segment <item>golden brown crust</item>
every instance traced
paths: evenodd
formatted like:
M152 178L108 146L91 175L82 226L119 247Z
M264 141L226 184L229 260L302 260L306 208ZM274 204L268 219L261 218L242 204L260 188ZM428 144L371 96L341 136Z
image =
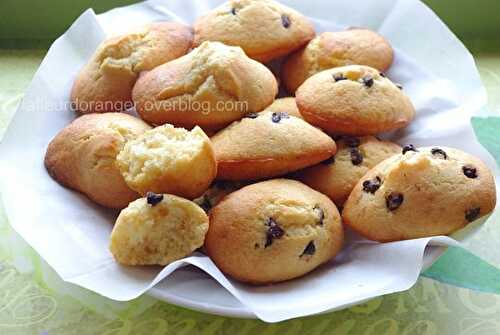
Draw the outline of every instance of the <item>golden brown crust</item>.
M343 242L343 229L338 211L333 203L325 196L296 181L284 179L275 179L247 186L226 196L210 213L210 224L205 243L207 253L223 272L241 281L256 284L264 284L282 281L298 277L310 272L318 266L332 259L341 249ZM282 235L269 240L268 235L270 218L283 231ZM307 246L312 243L313 247Z
M397 144L392 142L379 140L372 136L359 138L359 145L352 145L357 142L351 138L344 138L336 141L338 150L333 159L326 161L314 166L301 171L297 175L298 179L314 189L326 195L339 206L342 206L357 183L369 170L382 161L394 155L401 153L401 147Z
M219 41L229 45L240 46L248 56L262 62L266 62L285 55L302 46L315 36L314 28L307 18L294 10L274 1L266 0L230 0L196 21L194 25L195 36L194 41L195 46L199 45L205 41Z
M357 184L346 202L342 213L344 222L368 239L385 242L439 235L447 235L492 212L496 203L495 183L491 172L479 159L456 149L439 147L440 151L429 148L418 148L418 152L411 151L387 159L368 172ZM377 176L380 180L380 186L370 192L370 187L364 182L376 180Z
M75 80L71 93L71 100L76 110L82 113L107 112L119 112L131 107L132 103L131 93L134 84L140 72L149 70L161 64L184 55L191 48L193 38L191 29L184 25L173 22L156 22L146 26L139 31L107 39L100 45L91 59L81 70Z
M294 53L289 57L283 65L281 78L287 89L290 93L294 93L299 86L308 78L317 73L327 69L349 65L364 65L372 67L383 72L387 70L391 65L393 61L393 50L389 43L381 36L375 32L365 29L351 29L346 31L334 32L324 32L313 39L308 45Z
M273 101L278 89L275 77L265 66L247 57L239 47L230 47L217 42L206 42L187 55L158 67L141 77L134 86L133 97L138 112L144 120L154 124L161 124L168 123L188 128L198 125L205 129L219 129L240 118L247 113L261 111Z
M281 116L277 122L273 120L277 113L267 112L257 114L256 118L245 118L232 124L219 132L211 138L217 158L218 166L217 178L227 180L253 180L272 177L285 174L317 163L332 156L336 150L335 143L330 137L301 119L291 116Z
M294 156L291 160L286 158L280 159L264 159L231 160L222 160L218 161L218 179L229 180L258 180L277 176L281 176L308 166L315 164L310 162L320 162L332 155L324 150L320 151L310 152L301 156Z
M374 135L379 133L406 127L415 116L415 110L409 98L394 84L388 79L380 74L378 70L365 66L352 65L323 71L307 79L296 92L296 99L297 105L304 119L310 123L319 127L328 132L356 136ZM339 76L346 79L339 80L334 78Z
M49 174L58 182L63 185L83 193L97 203L109 208L125 208L129 202L136 199L140 196L127 186L116 165L115 157L127 141L151 128L141 120L123 113L107 113L105 114L88 114L78 118L60 132L49 144L45 158L45 165Z

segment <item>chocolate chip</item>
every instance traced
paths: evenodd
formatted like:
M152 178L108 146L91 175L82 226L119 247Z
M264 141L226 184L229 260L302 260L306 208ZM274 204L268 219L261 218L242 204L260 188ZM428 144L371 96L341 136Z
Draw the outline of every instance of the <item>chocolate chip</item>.
M313 209L313 210L318 216L318 224L322 226L324 221L325 215L324 217L324 212L319 206L315 206Z
M314 244L314 241L310 241L305 248L300 256L301 257L307 255L314 255L316 250L316 248Z
M393 211L400 207L404 200L404 198L402 194L393 192L394 193L390 193L386 198L386 204L387 208L391 211Z
M278 123L283 119L289 118L289 117L288 113L284 112L273 112L271 118L274 123Z
M362 77L362 81L367 88L368 88L372 87L374 83L374 79L369 75Z
M414 146L413 144L408 144L404 146L402 150L402 152L403 156L406 152L411 151L418 152L418 151Z
M284 232L273 219L270 219L268 222L269 229L268 230L268 234L273 238L280 238L283 236Z
M331 157L321 162L321 164L326 165L334 164L335 162L335 156L331 156Z
M381 184L381 179L377 176L373 179L364 181L362 185L365 192L373 194L380 188Z
M266 248L271 245L272 245L273 240L271 236L268 233L266 236L266 241L264 247L265 248Z
M236 8L233 7L231 10L231 14L236 15Z
M363 157L360 151L356 148L351 148L350 155L352 164L356 166L361 164L363 161Z
M344 80L348 80L346 79L348 78L344 77L343 73L335 73L334 75L333 73L333 78L335 81L336 82Z
M401 90L403 89L403 86L400 84L396 83L395 86Z
M477 178L477 169L472 166L468 165L464 166L462 168L464 175L468 177L469 178L473 179Z
M466 211L465 213L465 217L468 222L472 222L478 218L480 213L480 209L478 206L477 208L473 208Z
M355 137L354 137L345 136L344 138L343 136L344 142L348 147L354 148L359 146L360 144L360 139Z
M291 24L290 18L287 15L283 14L282 14L281 18L282 24L284 28L289 28Z
M252 112L247 114L243 117L247 118L254 119L258 117L259 115L258 113Z
M284 230L280 228L274 219L270 218L269 218L266 224L268 228L266 235L266 239L265 248L271 245L272 244L274 239L278 239L282 237L284 234Z
M446 160L447 159L447 155L446 152L439 148L432 148L431 151L432 155L433 155L437 156L435 155L441 156L441 158Z
M146 196L147 198L147 203L151 205L151 206L155 206L156 205L162 201L164 197L162 194L156 194L153 192L147 192Z

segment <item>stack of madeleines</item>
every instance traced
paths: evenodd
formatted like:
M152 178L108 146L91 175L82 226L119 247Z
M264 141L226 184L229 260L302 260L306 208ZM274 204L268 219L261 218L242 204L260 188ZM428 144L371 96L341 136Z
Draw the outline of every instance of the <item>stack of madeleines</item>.
M223 272L241 281L256 284L273 283L301 276L335 257L342 250L345 224L368 239L383 242L449 234L491 212L497 202L493 175L480 160L462 151L445 147L418 148L379 139L376 135L407 127L415 116L414 107L401 86L393 82L384 74L393 61L393 48L383 37L372 31L358 28L316 35L312 23L299 12L271 0L231 0L195 21L193 28L175 22L156 22L136 31L104 41L75 79L71 94L72 106L80 116L58 134L48 146L44 163L50 175L61 184L82 193L100 205L121 210L111 233L110 250L118 263L125 265L165 265L189 255L200 247ZM291 96L277 99L279 82L265 64L276 59L282 60L280 81Z

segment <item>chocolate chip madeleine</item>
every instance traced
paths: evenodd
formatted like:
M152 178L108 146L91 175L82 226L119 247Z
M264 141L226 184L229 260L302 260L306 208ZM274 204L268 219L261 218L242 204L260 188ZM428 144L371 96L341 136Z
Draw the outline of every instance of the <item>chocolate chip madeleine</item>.
M247 186L227 196L211 210L209 230L206 237L205 246L208 254L223 272L241 281L257 284L278 282L302 276L335 257L342 247L344 235L339 213L336 207L327 197L299 182L286 179L275 179Z
M369 170L382 161L394 155L401 153L401 147L395 143L387 141L382 141L372 136L368 136L359 138L344 136L337 140L338 150L336 154L329 159L324 161L317 165L304 169L298 173L298 179L314 189L330 197L331 200L335 202L337 206L342 206L357 183Z
M387 159L368 172L357 184L345 204L342 214L344 222L364 236L370 239L384 242L440 235L447 235L488 214L494 209L496 201L495 183L491 172L478 158L456 149L441 147L416 148L412 146L405 146L402 153Z
M276 79L268 68L256 61L247 57L241 48L228 46L218 42L205 42L185 56L157 67L139 78L133 89L133 98L138 114L147 122L158 125L167 123L186 128L192 128L197 125L206 130L218 130L226 126L233 121L241 119L247 113L260 111L273 102L278 90Z
M296 102L301 114L306 121L331 133L357 136L374 135L379 133L406 127L411 122L415 115L415 110L410 100L399 87L377 70L366 66L352 65L323 71L307 79L299 88L296 93Z
M264 112L251 114L239 121L235 122L215 135L211 139L217 159L218 167L217 179L228 180L255 180L279 176L294 171L316 164L332 156L336 151L336 146L334 140L320 130L312 126L303 120L283 112Z
M132 201L138 198L139 194L127 186L121 174L117 164L116 157L126 144L150 129L149 125L137 118L124 113L111 113L97 114L93 113L81 116L59 132L48 146L44 162L47 170L51 177L61 184L84 194L97 203L106 207L115 208L124 208Z
M117 262L124 265L166 265L172 262L188 256L198 248L202 246L209 225L207 216L201 208L193 202L173 195L163 194L157 194L149 192L146 197L137 200L129 204L127 208L123 209L117 219L112 231L110 241L110 250Z
M197 20L194 24L194 45L199 45L205 41L220 41L227 45L240 46L248 56L264 63L287 54L301 47L315 36L313 25L306 17L293 9L272 0L230 0Z
M390 44L382 36L375 32L365 29L348 29L350 30L335 32L325 32L319 35L312 40L303 48L289 56L282 68L281 78L290 93L294 93L299 86L308 78L313 75L324 70L336 67L351 65L366 65L383 72L389 68L393 60L393 50Z
M192 44L193 36L190 27L174 22L154 22L130 33L110 38L101 43L88 63L81 69L74 82L71 93L71 101L75 109L81 113L119 112L132 107L132 89L141 72L150 70L159 65L179 57L187 53Z

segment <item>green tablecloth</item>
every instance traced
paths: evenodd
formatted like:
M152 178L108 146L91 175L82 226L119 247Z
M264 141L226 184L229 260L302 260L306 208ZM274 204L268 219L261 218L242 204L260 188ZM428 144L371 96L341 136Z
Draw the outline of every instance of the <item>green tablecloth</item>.
M114 302L72 285L64 283L10 227L0 207L0 334L205 334L367 334L500 334L500 295L479 292L448 285L426 278L420 278L417 284L409 291L379 298L358 306L342 311L269 325L259 321L225 318L191 311L161 302L146 296L127 303ZM0 139L43 55L44 51L0 51ZM426 276L450 282L462 286L479 288L491 292L500 292L499 271L460 249L451 249L430 269L426 272ZM483 79L488 89L490 98L488 109L500 117L500 55L481 55L477 57ZM476 238L473 248L493 264L500 265L500 218L492 219ZM473 123L481 141L500 163L500 118L475 119Z

